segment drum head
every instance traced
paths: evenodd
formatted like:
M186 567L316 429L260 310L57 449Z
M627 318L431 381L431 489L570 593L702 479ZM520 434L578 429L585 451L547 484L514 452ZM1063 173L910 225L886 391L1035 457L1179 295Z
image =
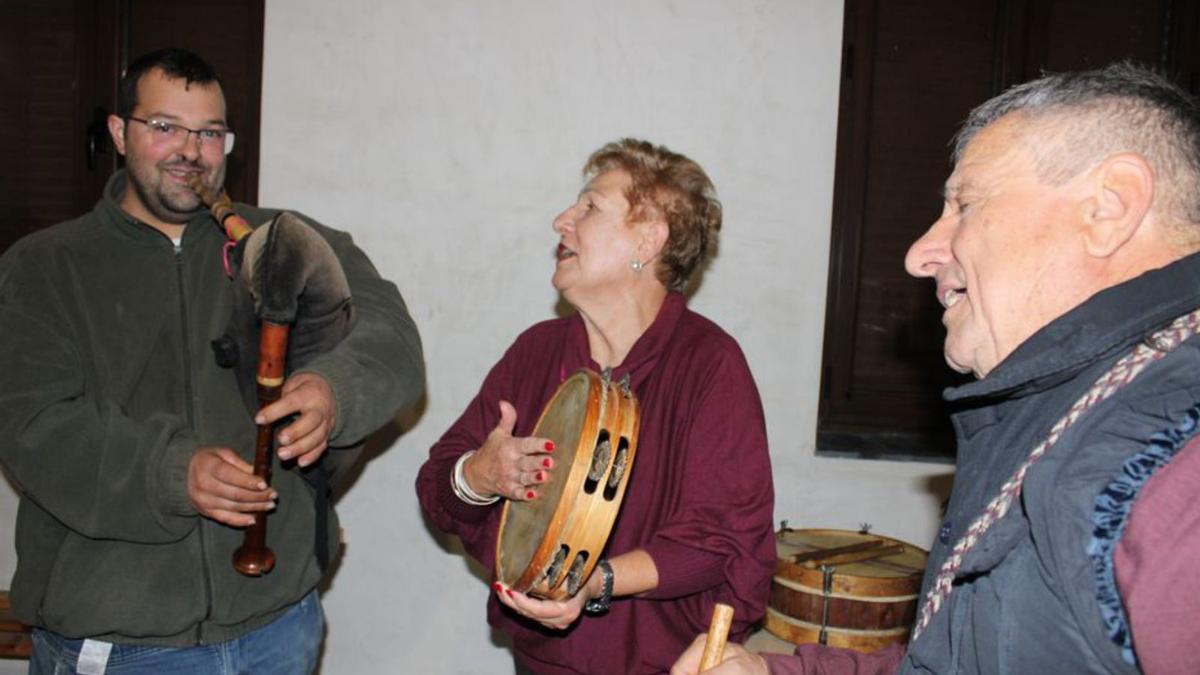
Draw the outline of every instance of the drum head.
M927 560L927 552L920 548L897 539L847 530L821 529L796 529L777 533L777 554L784 574L802 569L799 565L789 564L793 555L825 551L872 542L902 545L904 550L886 556L839 564L837 570L839 576L856 578L868 582L872 580L913 580L908 583L918 588ZM819 570L813 570L813 576L819 575Z
M555 517L578 448L587 416L591 387L587 373L578 372L564 381L543 413L532 436L551 439L555 445L554 457L555 470L550 472L550 480L538 487L538 497L531 501L510 501L506 503L498 548L497 565L498 578L507 585L512 586L529 566ZM567 509L561 509L560 519L565 519Z

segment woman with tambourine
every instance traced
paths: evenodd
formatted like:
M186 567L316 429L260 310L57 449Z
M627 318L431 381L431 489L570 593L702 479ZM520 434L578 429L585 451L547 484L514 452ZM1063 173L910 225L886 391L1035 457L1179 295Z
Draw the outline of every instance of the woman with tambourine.
M553 285L577 312L570 316L538 323L521 334L492 369L464 413L432 448L416 485L424 512L442 530L460 536L468 553L493 570L503 503L535 502L558 469L553 441L531 435L543 407L570 375L585 368L625 384L641 405L636 457L615 525L595 567L573 596L560 600L538 599L497 582L488 605L488 622L511 636L519 668L533 673L665 673L697 632L705 631L715 602L729 603L736 610L730 640L741 641L764 612L775 553L772 525L773 491L761 403L747 363L735 340L707 319L687 309L682 292L694 270L703 262L721 224L721 208L705 171L689 158L643 141L627 139L601 147L583 168L589 181L576 200L553 221L559 239Z

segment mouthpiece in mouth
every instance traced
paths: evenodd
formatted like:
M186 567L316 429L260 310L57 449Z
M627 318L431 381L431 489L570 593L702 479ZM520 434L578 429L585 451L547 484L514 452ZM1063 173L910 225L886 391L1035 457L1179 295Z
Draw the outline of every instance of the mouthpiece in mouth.
M217 222L222 228L229 239L234 242L239 241L249 234L253 229L242 217L235 212L233 205L227 194L222 190L215 195L205 185L199 175L191 175L188 180L188 185L199 197L204 205L209 208Z
M213 195L208 191L199 174L191 174L188 179L188 185L200 198L203 203L211 207L214 202Z

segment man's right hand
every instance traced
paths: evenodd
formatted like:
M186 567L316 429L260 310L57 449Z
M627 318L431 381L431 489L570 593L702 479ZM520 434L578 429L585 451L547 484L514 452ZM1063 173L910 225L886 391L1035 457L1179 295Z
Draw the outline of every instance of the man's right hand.
M234 527L246 527L254 522L254 513L269 511L275 507L276 492L267 486L266 482L253 474L253 466L245 461L230 448L205 446L198 449L189 462L187 483L189 499L194 507L201 515Z
M759 656L734 643L728 643L725 647L720 664L704 672L714 675L769 675L769 670L765 660ZM699 671L699 667L707 639L707 634L699 634L670 670L670 675L696 675Z

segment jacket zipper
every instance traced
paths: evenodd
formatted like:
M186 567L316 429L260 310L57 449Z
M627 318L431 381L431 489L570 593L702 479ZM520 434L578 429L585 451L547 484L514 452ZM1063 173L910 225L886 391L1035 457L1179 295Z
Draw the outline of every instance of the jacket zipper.
M183 374L185 401L185 421L189 429L195 430L195 418L192 377L189 324L188 320L184 268L182 250L182 242L174 250L177 283L180 323L183 348ZM205 534L205 519L200 517L197 529L201 553L201 560L204 583L206 612L204 620L196 626L195 645L203 644L203 632L204 622L210 618L212 610L213 583L208 562Z

